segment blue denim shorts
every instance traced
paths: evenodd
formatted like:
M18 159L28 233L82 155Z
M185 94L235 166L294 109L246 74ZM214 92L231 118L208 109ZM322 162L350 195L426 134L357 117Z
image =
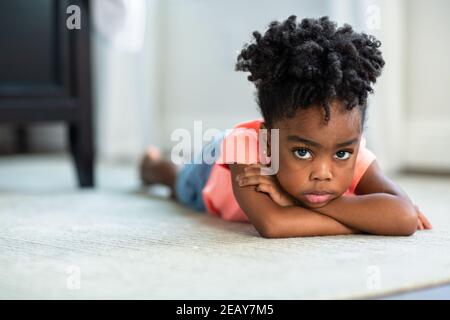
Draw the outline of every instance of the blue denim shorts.
M202 159L206 159L202 155L210 155L211 158L215 160L219 157L220 145L224 137L224 131L222 134L216 137L202 148L202 153L195 155L195 159L194 163L185 164L178 173L175 185L175 193L177 201L190 208L199 211L207 211L202 196L202 191L210 175L214 161L207 161L213 163L207 163Z

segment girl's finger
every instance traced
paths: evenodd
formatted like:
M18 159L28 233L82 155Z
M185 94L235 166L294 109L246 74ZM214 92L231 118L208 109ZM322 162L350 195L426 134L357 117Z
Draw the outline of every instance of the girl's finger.
M256 177L260 176L260 175L249 172L245 172L247 173L241 173L237 175L235 179L236 179L237 182L239 182L247 179L252 177Z
M248 168L248 169L236 176L237 181L238 179L250 177L255 176L263 176L268 177L272 179L274 179L274 176L270 175L262 175L261 173L261 169L259 168Z
M268 193L274 193L275 190L273 186L268 184L260 183L256 188L257 191Z
M256 188L256 191L267 193L272 199L273 201L277 201L278 200L275 200L279 198L278 193L276 189L273 185L267 184L261 183L263 184L259 184Z
M418 221L419 219L418 225L418 229L420 230L431 229L431 223L430 225L427 219L428 224L424 220L425 216L423 214L420 210L418 206L419 205L414 204L414 206L417 212L418 216Z
M421 211L418 206L419 205L414 204L414 208L415 207L418 214L419 219L421 220L423 225L425 229L432 229L432 225L431 224L424 214Z
M244 166L244 171L250 170L253 169L262 167L262 164L261 163L257 163L255 164L251 164L245 167Z
M243 174L245 175L250 174L260 174L261 172L261 167L259 166L248 166L250 167L245 167L244 170Z
M424 227L421 220L419 218L418 220L418 224L417 229L419 230L423 230L424 228Z
M272 184L272 183L271 179L266 176L254 175L255 176L244 177L237 179L239 186L244 186L262 184L260 183Z
M424 214L420 212L419 214L419 218L422 222L424 227L426 228L424 229L432 229L432 226L428 219L426 218Z

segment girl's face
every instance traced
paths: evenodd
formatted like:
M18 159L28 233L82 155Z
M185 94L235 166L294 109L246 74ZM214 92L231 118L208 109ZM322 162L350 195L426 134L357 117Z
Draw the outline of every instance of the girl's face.
M292 118L285 118L274 123L273 128L279 130L279 169L276 177L284 190L297 199L306 207L317 208L324 206L330 201L342 195L349 187L352 180L362 132L361 123L361 112L358 107L348 111L338 102L333 102L330 109L330 119L328 123L324 122L324 109L315 106L305 110L298 110L296 115Z

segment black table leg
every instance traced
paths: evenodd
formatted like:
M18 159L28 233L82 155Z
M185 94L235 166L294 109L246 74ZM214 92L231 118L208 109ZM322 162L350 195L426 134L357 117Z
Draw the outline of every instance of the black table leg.
M90 128L80 123L71 123L68 128L69 142L70 149L75 165L77 173L79 185L81 187L94 187L94 166L93 139Z

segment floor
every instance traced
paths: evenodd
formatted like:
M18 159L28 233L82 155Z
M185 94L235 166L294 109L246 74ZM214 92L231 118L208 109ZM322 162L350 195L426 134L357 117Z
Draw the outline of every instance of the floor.
M420 290L413 290L409 292L405 292L400 294L396 294L390 295L383 297L383 299L390 300L450 300L450 285L441 285L443 286L438 286Z
M74 174L69 158L60 154L54 156L0 157L0 298L85 299L109 298L116 299L148 298L153 299L270 299L450 299L450 265L450 224L449 205L450 179L413 176L397 177L396 181L409 193L435 226L434 230L417 232L413 237L381 237L362 235L281 239L263 239L250 224L226 222L203 213L191 211L164 198L164 189L143 190L138 187L136 172L133 166L101 163L97 172L98 187L93 190L78 190L75 186Z

